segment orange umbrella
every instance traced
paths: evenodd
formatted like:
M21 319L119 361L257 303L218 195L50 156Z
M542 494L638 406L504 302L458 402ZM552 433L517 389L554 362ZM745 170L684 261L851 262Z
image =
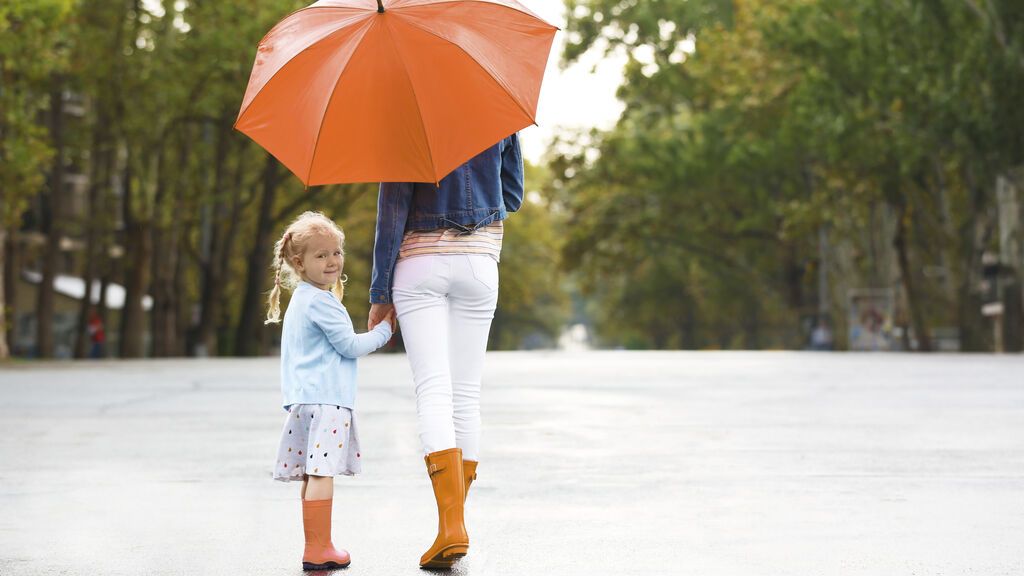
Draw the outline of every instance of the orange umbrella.
M276 25L259 44L256 60L235 127L265 148L309 186L333 183L393 181L435 182L478 153L516 131L534 124L543 74L557 28L539 18L515 0L321 0L292 14Z

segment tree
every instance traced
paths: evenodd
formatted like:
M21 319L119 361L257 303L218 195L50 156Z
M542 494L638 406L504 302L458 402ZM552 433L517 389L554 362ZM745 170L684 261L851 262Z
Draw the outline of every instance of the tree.
M966 347L978 347L980 317L975 289L980 254L991 241L994 180L1020 162L1021 154L1021 75L1015 44L999 42L997 30L1019 30L1020 11L998 2L986 2L987 18L979 18L963 0L875 0L838 4L815 0L633 3L596 0L571 2L569 60L601 42L627 52L626 82L618 94L628 106L617 127L595 136L592 150L558 160L552 168L569 210L572 235L566 247L567 261L598 300L598 328L614 343L629 339L639 346L800 346L807 317L818 312L813 291L822 237L837 253L827 273L840 297L845 286L900 284L904 346L930 350L931 325L957 323ZM632 337L612 329L621 317L648 319ZM938 283L926 271L939 270ZM841 305L832 312L841 321Z
M543 188L549 180L544 167L527 163L525 167L526 197L519 211L511 215L504 223L504 235L500 266L499 302L492 325L489 343L490 349L511 350L527 347L553 347L568 321L569 303L566 287L567 282L561 263L564 224L563 215L557 212L558 206L551 201L551 191Z
M0 247L0 261L7 252L6 246L12 239L28 200L43 184L43 167L53 162L54 154L45 130L38 122L39 115L49 110L51 118L58 122L62 94L53 83L66 65L66 49L61 32L68 21L72 4L71 0L13 0L0 5L0 108L0 180ZM0 359L8 356L6 311L8 307L3 288L8 282L0 283ZM38 322L38 328L44 339L41 353L52 353L52 343L45 338L51 331L50 323ZM52 292L52 273L47 286L45 277L40 293ZM51 190L59 190L64 183L51 181ZM0 263L0 275L8 268ZM46 316L52 312L41 310Z

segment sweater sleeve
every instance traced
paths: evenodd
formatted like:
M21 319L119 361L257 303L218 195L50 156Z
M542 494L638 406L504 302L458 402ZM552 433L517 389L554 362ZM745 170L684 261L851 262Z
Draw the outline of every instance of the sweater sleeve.
M384 346L390 339L392 335L390 322L383 322L379 324L371 331L361 334L356 334L349 315L343 305L328 292L324 291L314 296L310 303L309 312L311 321L322 330L333 347L340 355L350 358L358 358L366 355Z

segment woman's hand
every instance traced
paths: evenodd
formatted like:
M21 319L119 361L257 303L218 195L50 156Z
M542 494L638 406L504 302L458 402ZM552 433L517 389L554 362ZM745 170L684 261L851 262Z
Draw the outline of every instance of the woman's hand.
M377 325L384 321L390 321L392 324L392 332L394 333L397 329L397 321L395 315L394 304L372 304L370 310L368 320L368 330L372 330Z

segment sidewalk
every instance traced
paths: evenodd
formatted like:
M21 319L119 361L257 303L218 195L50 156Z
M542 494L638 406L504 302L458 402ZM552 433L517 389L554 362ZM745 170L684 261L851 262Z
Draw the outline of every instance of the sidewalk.
M1024 357L783 353L588 353L497 353L489 355L483 396L484 454L467 508L472 547L456 574L573 576L614 575L1005 575L1024 573ZM0 575L300 575L302 543L298 486L269 479L282 422L275 359L13 365L0 368ZM416 434L410 373L404 356L378 355L360 361L359 421L365 474L336 480L335 541L354 555L347 575L418 575L418 556L433 540L436 516Z

